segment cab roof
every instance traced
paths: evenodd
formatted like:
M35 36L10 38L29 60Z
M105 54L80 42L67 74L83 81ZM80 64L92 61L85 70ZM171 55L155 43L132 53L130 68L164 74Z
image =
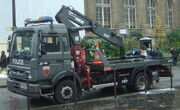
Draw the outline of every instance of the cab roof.
M23 27L19 27L14 30L14 32L25 31L32 31L36 32L41 31L43 33L55 32L58 33L67 33L67 29L65 25L62 23L60 24L37 24L39 25L35 24L37 25L32 25ZM52 31L51 29L52 26Z

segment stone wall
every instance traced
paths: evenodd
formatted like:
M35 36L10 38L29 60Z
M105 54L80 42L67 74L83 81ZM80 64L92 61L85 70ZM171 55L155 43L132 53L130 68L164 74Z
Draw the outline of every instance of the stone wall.
M167 28L167 4L166 0L155 0L156 2L156 16L160 16L159 17L161 20L163 27L168 30L172 28L179 27L180 27L180 0L172 0L173 2L173 27ZM146 19L146 0L135 0L135 29L142 29L143 35L146 36L153 36L152 32L152 28L148 28L148 25ZM111 0L111 28L114 29L127 28L127 29L129 28L125 27L124 18L124 11L123 0ZM85 15L91 18L92 19L96 20L96 0L84 0L85 6Z

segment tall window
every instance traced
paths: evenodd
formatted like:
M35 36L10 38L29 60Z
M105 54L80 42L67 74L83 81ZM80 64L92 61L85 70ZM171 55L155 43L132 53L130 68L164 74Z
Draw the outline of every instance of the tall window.
M153 28L155 24L155 20L156 10L155 0L147 0L147 23L148 23L150 28Z
M124 0L124 15L125 19L124 17L125 22L125 26L129 28L135 28L135 4L134 0Z
M172 27L173 23L173 13L172 0L167 0L167 25L168 27Z
M111 4L110 0L96 0L96 21L101 24L105 26L106 27L110 28L111 26Z

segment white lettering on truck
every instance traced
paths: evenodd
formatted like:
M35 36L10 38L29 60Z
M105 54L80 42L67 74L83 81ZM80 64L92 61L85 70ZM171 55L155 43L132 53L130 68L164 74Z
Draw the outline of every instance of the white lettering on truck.
M12 60L13 64L24 65L24 61L21 59L14 59Z
M104 34L103 33L104 37L109 38L110 36L105 33Z
M75 18L75 20L82 24L84 24L84 21L82 19L78 18L76 14L70 11L69 12L68 11L69 15Z

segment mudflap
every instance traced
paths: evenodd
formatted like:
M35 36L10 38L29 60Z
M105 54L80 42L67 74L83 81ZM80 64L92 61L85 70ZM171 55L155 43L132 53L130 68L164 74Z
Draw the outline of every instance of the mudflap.
M171 67L165 66L161 66L159 70L158 68L159 76L162 77L172 77L173 76L172 72Z
M118 78L117 82L118 80L118 85L121 86L125 86L129 84L130 82L129 74L120 74L119 73Z

